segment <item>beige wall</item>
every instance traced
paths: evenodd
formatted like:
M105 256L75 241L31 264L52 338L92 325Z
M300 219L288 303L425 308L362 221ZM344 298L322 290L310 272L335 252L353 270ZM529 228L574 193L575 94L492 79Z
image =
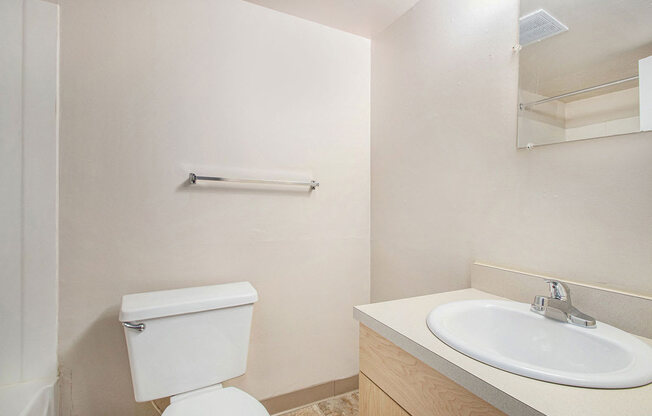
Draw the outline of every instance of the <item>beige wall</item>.
M649 295L652 291L652 162L652 133L646 133L546 146L529 151L516 149L516 125L518 58L511 52L517 38L518 0L495 2L483 0L442 1L423 0L372 42L372 300L388 299L468 287L470 264L477 260L584 282L597 282Z
M144 415L150 406L134 404L123 332L117 318L122 294L248 280L259 290L260 300L256 305L247 374L233 383L261 399L357 373L356 330L350 307L369 301L369 111L370 41L238 0L203 1L199 0L85 1L61 0L61 96L60 317L59 350L62 373L62 415ZM214 184L188 187L185 180L192 169L198 173L320 180L322 186L316 191L242 187Z

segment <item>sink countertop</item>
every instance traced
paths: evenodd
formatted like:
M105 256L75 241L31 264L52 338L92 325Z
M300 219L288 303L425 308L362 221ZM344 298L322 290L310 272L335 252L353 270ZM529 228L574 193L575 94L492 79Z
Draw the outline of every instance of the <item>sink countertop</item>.
M561 385L537 380L510 373L490 366L460 353L439 340L427 327L426 318L429 312L438 305L454 301L480 299L504 299L475 289L462 290L358 306L354 307L354 318L455 382L509 415L537 415L560 416L574 415L601 416L623 415L634 416L652 416L652 384L641 387L626 389L594 389ZM640 337L645 342L652 346L652 340Z

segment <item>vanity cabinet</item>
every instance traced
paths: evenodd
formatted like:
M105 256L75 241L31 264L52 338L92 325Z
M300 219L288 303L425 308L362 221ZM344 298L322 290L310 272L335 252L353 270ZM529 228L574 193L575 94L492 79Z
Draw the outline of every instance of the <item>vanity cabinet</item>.
M504 415L504 413L444 376L364 325L360 325L360 416L487 416Z
M390 416L409 416L409 414L389 396L370 380L362 373L360 373L359 387L360 397L360 403L359 403L361 415Z

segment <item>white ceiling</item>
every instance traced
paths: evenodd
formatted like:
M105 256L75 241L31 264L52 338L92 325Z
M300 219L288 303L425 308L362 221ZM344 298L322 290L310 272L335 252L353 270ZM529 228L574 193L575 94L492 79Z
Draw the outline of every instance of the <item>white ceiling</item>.
M371 38L389 26L397 19L414 6L420 0L245 0L253 3L302 18L365 37Z

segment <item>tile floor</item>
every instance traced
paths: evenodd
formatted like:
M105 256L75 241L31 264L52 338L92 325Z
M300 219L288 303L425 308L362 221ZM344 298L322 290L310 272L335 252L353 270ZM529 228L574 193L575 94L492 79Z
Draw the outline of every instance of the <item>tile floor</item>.
M302 408L279 414L278 416L358 416L358 405L359 395L357 390L353 392L349 393L315 403Z

